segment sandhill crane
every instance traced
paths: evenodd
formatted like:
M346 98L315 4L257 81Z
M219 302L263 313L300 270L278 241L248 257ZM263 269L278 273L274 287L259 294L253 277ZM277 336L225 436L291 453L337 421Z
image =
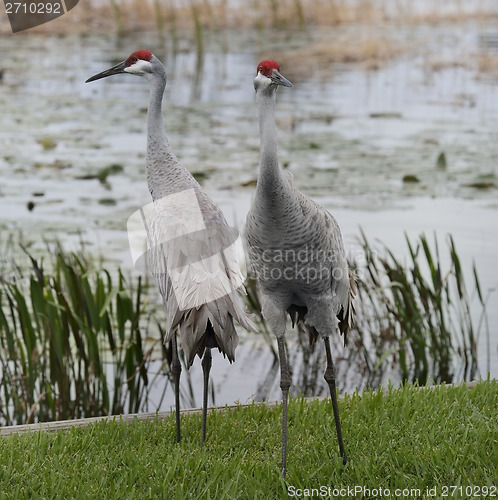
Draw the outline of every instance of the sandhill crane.
M335 219L323 208L300 192L294 185L290 173L281 169L278 163L275 112L276 93L278 86L291 87L292 83L281 75L279 66L275 61L265 60L259 64L254 82L260 134L260 166L255 195L246 223L246 234L252 271L257 275L262 296L262 313L277 339L281 376L280 384L283 398L282 449L282 472L285 477L287 446L287 401L291 378L289 374L284 342L286 326L286 311L290 315L293 324L302 323L312 343L320 336L324 339L327 363L324 378L329 385L340 452L344 465L347 460L344 448L336 395L335 372L328 336L336 329L336 316L339 321L339 331L344 334L344 342L352 325L354 310L352 301L356 292L356 282L347 264L340 229Z
M150 93L147 120L147 145L146 170L148 187L154 203L146 222L148 228L150 249L148 253L150 267L157 281L167 313L165 342L171 342L172 352L172 370L175 388L176 421L177 441L181 440L179 389L181 366L178 355L176 335L178 331L188 367L192 365L196 354L201 357L204 378L203 397L203 417L201 447L205 442L209 371L212 363L211 349L216 347L232 362L235 358L235 349L238 343L238 336L233 323L234 318L246 329L255 331L254 325L246 314L238 292L244 293L243 278L237 245L238 240L229 227L220 209L210 198L186 168L182 165L170 147L166 134L162 114L162 101L167 79L165 68L158 58L145 49L133 53L124 61L88 79L89 82L113 75L125 73L144 77L149 81Z

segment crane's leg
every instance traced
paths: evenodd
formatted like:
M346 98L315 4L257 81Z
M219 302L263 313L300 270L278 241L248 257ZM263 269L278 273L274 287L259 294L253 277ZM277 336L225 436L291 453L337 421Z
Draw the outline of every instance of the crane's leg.
M287 417L288 395L291 384L291 378L288 369L287 359L285 350L284 337L277 337L277 339L280 367L281 374L280 385L282 392L283 407L282 416L282 463L281 467L283 476L285 479L286 471L287 445Z
M174 384L175 392L175 404L176 434L176 438L178 444L181 440L180 419L180 398L179 391L181 368L181 364L179 358L177 344L176 333L172 339L171 343L172 353L172 363L171 367L173 375Z
M202 448L204 444L206 436L207 409L208 397L208 389L209 375L212 364L211 348L206 347L204 353L202 361L202 365L204 378L203 399L203 416L202 425L201 448Z
M336 428L340 453L343 460L343 465L346 465L347 459L343 442L341 426L337 399L335 379L335 368L332 357L329 338L324 336L324 340L326 349L327 365L324 377L329 386L331 397Z

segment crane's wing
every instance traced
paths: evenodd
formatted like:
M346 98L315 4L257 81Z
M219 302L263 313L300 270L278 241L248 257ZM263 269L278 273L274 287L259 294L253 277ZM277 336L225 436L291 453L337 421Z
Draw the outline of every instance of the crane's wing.
M335 271L331 273L331 281L332 291L338 299L339 307L337 313L337 317L339 321L339 330L344 336L344 344L346 346L347 336L353 325L355 312L353 300L357 293L357 285L355 275L349 267L347 261L340 229L338 224L334 217L326 210L320 207L325 215L328 241L330 252L336 256L334 264L336 266Z
M316 257L320 259L320 267L328 268L330 284L330 305L339 322L339 330L344 336L344 342L346 343L348 333L352 328L355 312L353 300L357 292L357 287L354 273L349 269L340 228L334 217L326 210L316 202L295 189L297 199L299 199L301 213L307 224L303 224L307 229ZM299 320L302 313L297 307L295 310L289 311L294 322ZM311 341L316 338L317 332L309 332Z
M170 339L176 328L179 328L181 343L188 360L192 362L195 355L205 347L218 347L232 362L238 337L233 324L233 317L248 330L257 331L245 312L239 293L245 293L244 280L245 257L240 237L229 228L220 210L203 191L191 189L156 201L149 221L149 265L156 279L165 304L167 313L166 340Z

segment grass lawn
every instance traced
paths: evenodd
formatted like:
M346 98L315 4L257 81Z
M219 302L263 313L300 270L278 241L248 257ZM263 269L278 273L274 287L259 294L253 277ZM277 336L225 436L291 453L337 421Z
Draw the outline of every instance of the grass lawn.
M344 439L349 462L343 467L338 451L330 401L292 399L289 406L289 448L287 477L285 481L280 477L281 406L273 408L259 405L209 413L207 441L203 450L199 448L201 415L182 416L183 442L175 444L174 419L127 423L116 421L101 421L87 427L49 433L40 431L0 438L0 498L108 498L125 499L161 498L168 499L197 498L305 498L314 493L315 498L358 498L401 497L403 489L412 498L446 497L451 498L492 498L498 494L498 381L484 381L469 389L464 386L421 389L412 386L347 396L340 402Z

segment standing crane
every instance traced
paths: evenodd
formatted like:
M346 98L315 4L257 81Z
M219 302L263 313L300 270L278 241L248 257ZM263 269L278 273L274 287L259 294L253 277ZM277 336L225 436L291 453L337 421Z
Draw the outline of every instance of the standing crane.
M354 276L348 267L339 226L334 218L325 209L303 194L293 184L291 173L281 169L278 162L275 114L276 91L279 86L292 87L292 83L280 74L280 67L275 61L265 60L258 65L254 83L260 135L260 165L254 201L247 217L246 232L251 268L258 278L262 297L262 313L277 340L281 375L280 383L283 399L282 434L282 474L286 475L287 436L287 402L291 378L289 373L284 341L286 326L286 312L290 315L293 324L301 322L312 344L321 336L325 344L327 364L324 376L330 391L340 453L344 464L348 461L344 448L336 393L335 370L330 347L329 336L336 327L336 320L345 342L352 325L354 314L353 299L356 293L356 284Z
M172 369L175 391L177 443L181 440L179 386L181 370L177 344L178 332L188 368L192 365L196 354L202 358L203 378L203 414L201 448L204 444L206 433L208 382L212 363L211 348L218 348L230 362L234 361L238 339L233 320L237 320L246 329L256 331L245 311L239 293L245 293L240 258L237 248L237 239L229 227L220 209L210 198L191 174L180 162L170 147L166 134L162 114L162 101L167 79L165 68L158 58L145 49L133 53L124 61L88 79L87 83L113 75L125 73L144 77L149 81L150 93L147 120L147 142L146 171L148 187L153 201L153 209L146 219L149 246L148 257L150 267L156 279L166 310L166 331L164 342L171 342L172 354Z

